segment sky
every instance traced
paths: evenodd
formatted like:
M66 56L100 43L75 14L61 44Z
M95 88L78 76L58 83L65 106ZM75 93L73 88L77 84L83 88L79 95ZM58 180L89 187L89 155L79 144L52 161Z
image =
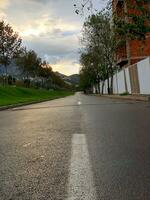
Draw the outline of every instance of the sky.
M52 66L53 70L68 75L74 74L79 72L80 67L79 60L79 50L80 46L79 39L81 35L81 31L85 16L83 17L76 15L73 5L78 3L82 0L0 0L0 19L4 19L6 21L12 26L15 31L17 31L23 40L23 45L27 47L27 49L31 49L35 50L40 57L48 62ZM94 0L95 8L100 9L104 6L103 0Z

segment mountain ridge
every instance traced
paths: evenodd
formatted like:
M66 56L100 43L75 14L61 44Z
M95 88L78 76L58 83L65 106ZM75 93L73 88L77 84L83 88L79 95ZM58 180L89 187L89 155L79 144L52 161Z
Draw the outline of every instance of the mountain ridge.
M57 71L58 72L54 72L59 76L66 82L71 84L72 85L78 85L80 80L79 74L73 74L68 76Z

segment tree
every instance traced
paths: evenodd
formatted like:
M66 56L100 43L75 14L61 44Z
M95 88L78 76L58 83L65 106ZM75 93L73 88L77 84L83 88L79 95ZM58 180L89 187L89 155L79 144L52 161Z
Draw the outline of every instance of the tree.
M84 24L82 33L83 35L81 42L83 46L83 50L87 52L88 52L87 56L91 59L91 63L93 63L92 68L93 66L96 75L95 76L95 80L98 85L100 81L104 82L106 78L107 78L111 77L111 82L109 83L109 78L108 80L108 93L112 93L113 91L113 76L115 68L114 66L115 64L114 56L116 47L116 40L114 40L114 35L111 28L111 17L109 13L110 12L100 12L96 14L90 15Z
M41 58L38 57L35 51L31 50L27 51L25 47L23 50L22 48L22 52L20 56L17 60L17 64L22 72L23 75L25 79L28 79L32 77L33 78L38 75L38 70L41 66L42 63Z
M119 34L119 36L128 36L128 38L132 40L133 39L145 40L146 38L146 34L150 32L150 23L149 25L150 17L150 11L149 7L150 5L150 1L148 0L133 0L131 5L131 1L129 0L125 0L122 4L122 9L124 12L125 13L121 16L117 15L119 14L114 15L114 24L116 28L116 34Z
M150 4L149 0L133 0L131 4L131 1L129 0L124 0L121 5L122 5L122 9L123 13L114 12L113 19L114 24L113 26L115 34L117 39L120 40L120 45L118 45L118 49L121 45L122 47L123 42L126 43L128 65L131 65L131 58L130 45L130 41L135 40L141 41L142 42L141 44L144 48L146 38L148 33L150 33L150 22L149 24L150 18L150 12L149 8Z
M147 33L149 33L150 31L150 22L149 24L150 18L150 11L149 7L150 5L150 1L148 0L133 0L131 4L131 0L123 0L125 1L121 1L123 6L124 14L125 12L124 19L123 17L121 18L115 15L111 17L113 17L114 24L115 26L116 34L118 34L124 38L124 36L128 36L128 38L133 40L134 39L145 40L146 38ZM93 0L78 0L79 3L78 4L74 4L76 14L83 14L85 9L86 9L93 12ZM107 2L106 10L110 10L111 13L113 13L113 3L112 5L113 0L99 0L99 2ZM94 9L95 12L100 12L96 9ZM129 8L131 12L126 11L128 10Z
M52 73L53 75L52 69L49 64L45 61L44 60L41 64L40 66L39 64L38 73L38 78L39 76L42 81L42 87L46 87L48 90L52 85Z
M94 6L93 0L78 0L78 1L75 5L74 3L75 13L79 15L80 14L82 16L84 14L85 10L90 11L93 15L95 11L96 12L99 12ZM106 9L111 9L111 4L112 4L111 0L97 0L100 2L106 2Z
M0 63L5 66L6 78L8 75L8 65L11 63L12 59L17 58L20 53L21 45L22 41L18 34L15 32L9 24L5 24L5 22L4 21L0 21Z
M86 92L87 90L91 90L93 86L97 84L98 82L97 78L97 74L96 67L94 67L95 63L95 61L93 64L94 58L92 55L92 52L82 52L80 58L80 62L82 66L82 67L80 71L80 87ZM98 94L98 91L97 92Z

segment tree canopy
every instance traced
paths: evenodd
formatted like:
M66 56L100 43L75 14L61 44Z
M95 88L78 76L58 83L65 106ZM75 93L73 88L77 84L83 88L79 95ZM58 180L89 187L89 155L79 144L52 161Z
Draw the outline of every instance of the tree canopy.
M6 73L7 75L7 66L11 63L12 59L16 58L20 53L21 45L22 41L18 34L16 33L10 25L5 23L4 21L0 21L0 63L5 66Z
M100 81L104 82L107 78L112 77L115 69L114 67L115 59L114 61L114 56L116 45L116 40L114 40L114 35L112 31L111 30L111 18L109 14L109 12L99 12L88 17L83 26L83 28L81 42L82 45L80 62L83 67L80 72L81 76L81 82L83 77L85 81L86 74L88 79L85 83L88 83L86 87L97 85L97 89L99 93L100 91L99 85ZM108 93L112 92L112 83L108 84Z
M10 78L12 79L8 73L7 75L7 70L8 66L13 67L9 64L11 64L13 60L17 66L18 67L21 74L21 76L25 84L25 86L29 87L32 81L34 86L39 87L43 87L49 89L51 88L56 89L72 89L71 86L66 83L54 72L53 72L52 68L46 61L42 61L42 60L37 54L34 50L27 50L27 48L22 46L22 41L18 33L16 33L10 25L6 23L2 20L1 22L0 20L0 67L3 66L5 67L6 74L5 72L4 80L8 80L5 84L9 83L8 79Z

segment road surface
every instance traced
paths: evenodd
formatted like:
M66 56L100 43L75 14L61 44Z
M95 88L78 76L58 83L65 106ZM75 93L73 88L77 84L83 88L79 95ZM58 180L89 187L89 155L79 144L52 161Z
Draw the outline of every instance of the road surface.
M150 103L115 100L92 96L88 96L78 93L76 95L48 102L36 104L0 112L0 200L150 200Z

